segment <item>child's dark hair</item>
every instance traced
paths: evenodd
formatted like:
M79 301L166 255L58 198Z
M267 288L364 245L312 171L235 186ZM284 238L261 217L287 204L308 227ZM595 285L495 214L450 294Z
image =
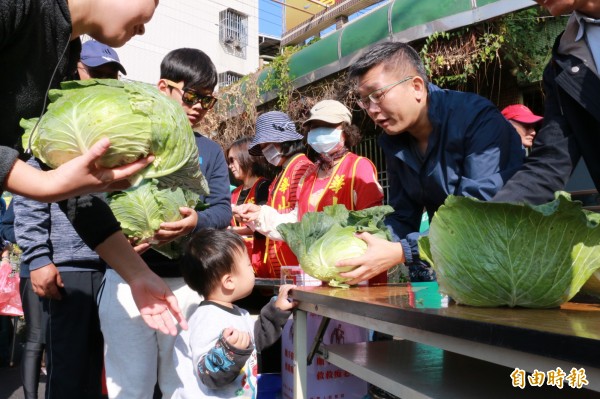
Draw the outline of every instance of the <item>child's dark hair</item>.
M215 65L207 54L198 49L190 48L179 48L168 53L161 62L160 71L160 78L171 80L175 82L183 81L185 86L191 89L206 89L213 90L218 82L218 77Z
M184 280L188 286L201 295L206 298L218 284L222 276L233 271L236 256L241 253L246 253L247 249L241 236L229 230L222 230L210 228L198 230L187 244L185 252L181 262L181 269Z

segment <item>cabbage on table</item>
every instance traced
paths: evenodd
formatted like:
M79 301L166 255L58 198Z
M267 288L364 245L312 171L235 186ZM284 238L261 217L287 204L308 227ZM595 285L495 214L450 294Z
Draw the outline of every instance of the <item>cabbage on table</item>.
M424 236L419 239L420 256L430 262L436 272L440 289L461 304L486 307L500 306L538 308L556 307L572 298L596 270L600 269L600 214L583 210L580 202L571 201L568 194L559 192L554 201L541 205L516 204L485 202L470 198L449 196L436 213L432 221L428 237Z
M120 224L124 234L136 243L148 242L159 228L162 222L170 222L182 219L179 208L184 207L194 208L199 200L199 196L191 191L178 188L173 190L159 188L156 181L146 181L139 186L120 192L109 194L108 199L109 205ZM151 243L153 249L172 259L180 257L183 241L183 237L161 246Z
M335 263L339 260L360 256L365 253L367 246L363 240L355 237L356 232L367 232L389 240L389 232L383 222L384 216L394 211L391 206L379 206L357 211L348 211L345 206L340 204L324 207L323 212L307 212L299 223L287 223L279 225L277 229L298 259L301 267L307 274L322 281L328 282L330 286L349 287L338 273L352 270L352 268L341 268L335 267Z
M51 90L49 96L51 103L36 128L37 118L20 121L26 131L23 140L23 148L31 148L34 155L51 167L55 168L86 151L101 138L108 137L112 145L98 162L105 167L114 167L132 162L151 153L156 157L152 164L140 172L137 183L144 179L157 179L161 187L182 187L203 195L209 193L208 185L200 170L198 151L192 129L185 113L180 105L150 85L138 82L126 82L108 79L63 82L60 90Z

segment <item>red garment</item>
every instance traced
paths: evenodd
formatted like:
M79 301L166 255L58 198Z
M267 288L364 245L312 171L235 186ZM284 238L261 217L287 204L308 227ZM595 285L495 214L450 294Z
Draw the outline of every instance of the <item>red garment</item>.
M330 177L322 179L317 179L317 171L307 175L302 179L298 192L298 221L307 212L322 211L325 206L337 204L344 204L348 210L359 210L383 204L383 192L377 180L377 171L370 159L348 152L334 168Z
M265 237L261 235L255 235L253 236L243 236L244 241L253 266L255 270L261 266L265 250ZM263 177L259 177L250 189L247 196L243 202L244 204L249 203L256 204L256 195L257 189L263 181L268 180ZM231 196L231 203L237 205L241 193L243 189L243 185L241 185L232 191ZM239 222L232 217L231 226L236 227L244 226L245 224Z
M300 180L312 163L304 154L296 154L289 162L277 178L273 180L269 189L268 205L283 214L291 212L295 207L298 200L297 195L297 189ZM260 267L255 270L257 277L278 278L280 275L280 270L281 266L298 265L298 260L289 247L285 242L270 240L267 236L266 243L267 252Z
M317 176L318 170L303 177L298 190L298 221L307 212L322 211L325 206L339 204L344 204L348 210L359 210L383 204L383 193L377 179L377 170L373 163L367 158L359 156L353 153L347 153L334 168L330 177L319 179ZM370 279L368 284L387 283L387 271Z
M246 198L243 203L245 204L249 203L256 204L256 191L259 186L261 182L267 179L263 177L259 177L250 189ZM234 205L238 205L237 203L239 199L241 193L243 189L243 185L240 185L232 191L231 196L231 203ZM231 226L238 227L245 225L235 220L233 217L231 221Z

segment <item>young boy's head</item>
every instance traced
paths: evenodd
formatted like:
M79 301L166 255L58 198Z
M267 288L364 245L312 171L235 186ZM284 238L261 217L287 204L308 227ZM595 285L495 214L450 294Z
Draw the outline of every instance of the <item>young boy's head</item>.
M229 230L222 230L207 228L199 231L195 234L188 244L181 263L182 274L186 284L206 299L230 302L243 298L250 294L254 286L254 273L246 246L241 236Z
M217 70L208 55L199 49L187 48L179 48L167 54L161 63L160 72L160 79L157 85L158 89L182 105L192 126L198 124L209 110L216 104L216 98L212 95L218 80Z

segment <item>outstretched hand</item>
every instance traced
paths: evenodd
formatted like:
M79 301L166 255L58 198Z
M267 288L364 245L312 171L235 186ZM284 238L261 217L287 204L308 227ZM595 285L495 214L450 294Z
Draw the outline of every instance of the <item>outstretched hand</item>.
M138 308L143 319L150 327L158 330L166 334L174 335L178 334L174 319L178 322L182 329L187 329L187 323L178 305L174 295L164 281L149 270L144 276L136 278L129 282L133 298Z
M336 267L352 267L356 268L349 272L339 273L342 278L348 278L347 284L354 285L374 277L398 264L405 262L404 252L400 243L391 242L365 232L355 235L367 243L367 250L362 256L341 260L336 263Z

